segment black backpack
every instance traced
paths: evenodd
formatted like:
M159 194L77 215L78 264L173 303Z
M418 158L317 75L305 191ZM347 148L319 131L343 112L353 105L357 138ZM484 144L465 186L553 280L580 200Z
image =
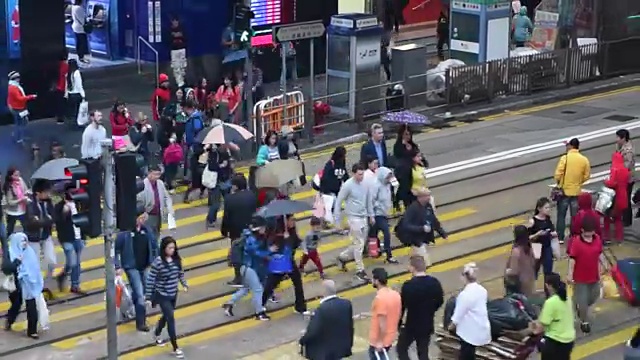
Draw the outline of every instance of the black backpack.
M406 246L410 246L414 244L413 243L409 237L405 236L405 233L403 227L404 216L400 218L400 219L397 223L394 228L394 232L395 236L399 239L402 244Z
M232 266L239 266L243 265L244 261L244 256L246 241L246 236L243 234L240 238L235 240L231 242L231 246L229 254L229 261Z

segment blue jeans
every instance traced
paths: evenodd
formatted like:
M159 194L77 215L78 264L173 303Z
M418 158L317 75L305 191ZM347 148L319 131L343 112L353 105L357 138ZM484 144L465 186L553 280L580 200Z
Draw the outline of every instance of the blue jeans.
M375 232L376 236L380 230L383 234L383 243L387 258L392 258L391 242L391 238L389 224L388 220L386 216L375 216Z
M84 247L84 241L80 239L77 239L71 242L63 242L62 246L66 260L64 270L64 275L69 274L71 282L71 289L77 289L80 284L81 263L80 256L81 258L81 253Z
M15 111L11 110L12 114L14 118L14 129L13 136L15 141L21 143L24 139L28 122L28 116L23 117L18 114L22 111Z
M0 216L0 239L2 247L3 254L8 252L8 246L6 229L1 215Z
M567 212L569 211L572 218L577 214L578 208L577 197L573 196L563 196L557 203L557 216L556 229L558 236L558 240L564 240L565 236L565 230L567 226L566 221Z
M146 271L144 270L141 271L136 269L126 269L125 272L132 290L132 299L135 306L136 326L140 327L145 325L146 312L145 299L145 291Z
M240 269L242 276L242 282L244 287L237 290L232 296L229 302L232 305L236 303L251 292L252 296L252 300L251 301L256 314L262 312L264 309L262 305L263 288L262 283L260 278L254 269L243 265Z

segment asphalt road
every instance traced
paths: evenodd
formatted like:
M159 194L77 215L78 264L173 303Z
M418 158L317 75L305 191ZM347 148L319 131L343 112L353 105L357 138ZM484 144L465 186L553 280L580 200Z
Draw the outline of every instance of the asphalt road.
M563 140L582 134L582 152L591 160L593 179L588 188L597 189L605 176L613 146L615 127L627 127L638 137L640 124L634 118L626 122L603 119L612 115L632 115L639 112L636 91L613 94L540 107L508 116L488 118L484 121L418 135L416 139L431 163L430 186L434 193L440 218L451 235L447 242L441 239L430 249L432 260L437 264L429 270L441 280L448 294L460 289L459 272L465 262L474 261L479 264L481 280L494 298L502 295L501 282L513 226L526 221L538 198L547 194L557 159L564 149ZM228 243L216 230L204 230L206 208L198 201L183 205L175 196L178 230L162 232L177 237L190 285L190 293L180 294L176 315L178 332L184 336L179 341L189 359L298 359L295 341L305 326L305 319L292 313L290 283L283 284L280 289L281 303L268 305L274 320L266 324L247 318L251 313L248 300L238 305L235 318L226 318L220 308L232 290L224 285L233 272L224 264ZM91 294L80 299L63 292L57 296L65 301L50 305L52 328L37 341L24 337L25 323L16 324L16 331L0 337L0 357L19 356L24 359L96 359L106 356L102 239L90 239L82 257L82 288ZM594 333L587 338L581 338L575 352L577 359L587 358L625 341L630 326L637 323L637 313L619 300L603 299L595 309ZM353 300L356 312L367 313L374 291L370 286L359 286L351 274L339 273L334 266L336 256L350 241L345 236L331 235L323 240L320 249L329 276L335 279L343 296ZM120 359L169 358L169 349L154 347L150 335L137 333L130 322L118 326ZM367 260L367 268L382 266L397 277L393 284L397 287L406 277L408 250L399 247L394 253L401 261L400 265L384 265L380 260ZM354 359L365 359L368 319L357 321L357 334ZM305 277L305 295L310 301L321 296L318 277L312 264L308 266L309 275ZM613 249L620 258L637 254L635 228L627 232L628 244ZM304 156L310 174L318 170L329 156L328 151ZM305 187L293 197L311 202L314 193ZM299 233L308 231L307 214L298 214ZM8 309L6 294L0 294L0 315ZM566 273L566 262L560 261L555 264L558 272ZM356 161L358 151L349 149L349 161ZM154 309L148 322L152 324L157 318ZM317 307L317 301L309 302L309 308Z

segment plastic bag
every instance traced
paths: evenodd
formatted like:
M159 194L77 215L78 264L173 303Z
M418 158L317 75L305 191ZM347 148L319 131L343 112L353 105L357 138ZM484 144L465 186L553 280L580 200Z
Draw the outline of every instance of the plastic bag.
M130 289L121 277L117 276L115 280L116 292L116 306L119 311L122 319L133 319L135 316L135 308L133 300Z
M532 319L525 311L520 309L515 300L508 298L490 300L487 305L488 315L491 326L492 335L495 337L500 335L505 330L519 331L527 328Z
M619 298L620 295L618 291L617 286L612 277L608 274L604 274L601 278L601 297L607 299L612 299Z
M40 324L42 330L45 331L49 329L49 311L43 294L40 294L36 299L36 306L38 314L38 320Z

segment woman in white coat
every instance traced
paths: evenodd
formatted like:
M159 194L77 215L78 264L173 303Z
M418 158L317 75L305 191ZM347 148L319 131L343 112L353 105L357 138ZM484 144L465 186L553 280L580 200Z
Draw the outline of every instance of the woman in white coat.
M72 24L72 31L74 32L76 43L76 51L79 61L87 64L89 61L85 56L89 55L88 36L87 32L89 25L87 22L87 17L83 2L83 0L75 0L71 8Z
M462 275L465 286L456 298L456 303L449 330L454 331L460 339L460 347L459 360L475 360L476 347L485 345L491 342L491 331L487 308L488 294L487 290L477 282L477 267L475 263L469 263L464 266Z

